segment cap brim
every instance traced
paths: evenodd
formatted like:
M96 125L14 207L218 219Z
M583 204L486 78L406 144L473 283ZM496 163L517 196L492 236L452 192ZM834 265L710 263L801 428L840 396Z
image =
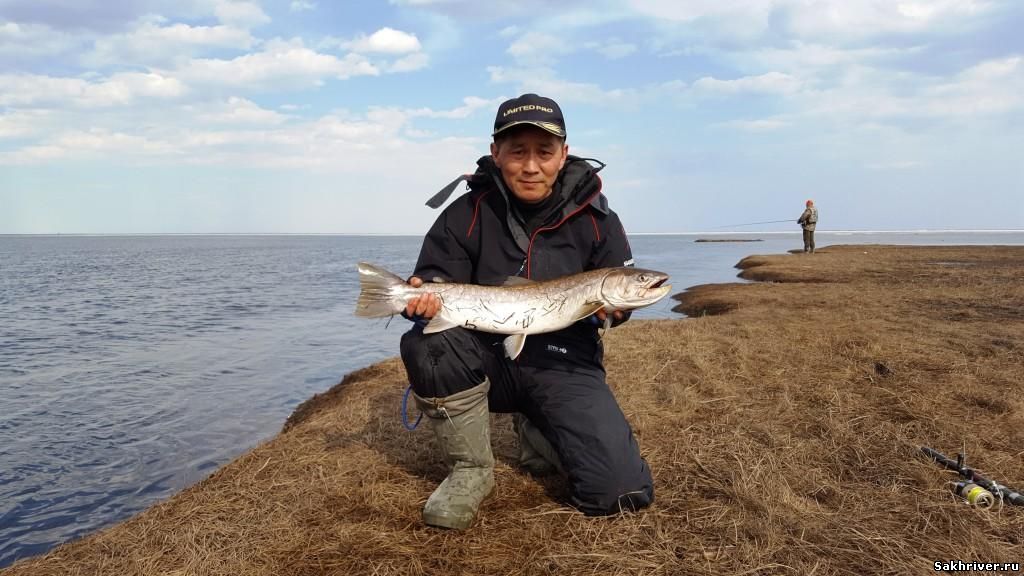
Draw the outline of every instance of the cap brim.
M512 122L493 132L492 137L513 127L528 124L538 127L556 136L563 138L566 136L564 130L557 124L549 122L524 120L525 121L520 121Z

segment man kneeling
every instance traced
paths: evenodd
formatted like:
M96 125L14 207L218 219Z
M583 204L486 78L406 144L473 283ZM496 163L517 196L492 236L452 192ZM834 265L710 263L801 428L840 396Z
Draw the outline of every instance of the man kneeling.
M516 361L505 357L502 336L461 328L425 335L422 326L441 310L437 296L426 294L410 300L404 313L417 324L402 337L401 352L417 404L427 417L451 471L427 501L422 514L428 525L459 529L470 527L482 501L495 487L489 429L489 412L516 413L523 467L535 473L558 471L568 476L571 504L587 515L606 515L644 508L653 502L653 481L631 429L606 382L602 347L597 328L606 318L604 311L556 332L530 336ZM424 279L501 286L510 275L541 281L594 269L633 265L632 257L623 226L602 193L597 166L568 154L564 119L558 104L548 98L526 94L501 104L496 117L490 155L479 158L476 172L465 178L470 190L452 202L440 215L424 239L411 284L419 287ZM455 187L450 185L429 203L440 206ZM612 326L628 320L629 312L614 312Z

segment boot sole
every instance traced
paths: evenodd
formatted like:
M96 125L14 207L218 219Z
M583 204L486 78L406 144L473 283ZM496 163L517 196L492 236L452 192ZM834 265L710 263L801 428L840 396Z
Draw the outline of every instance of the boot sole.
M483 498L478 506L477 512L467 518L464 516L438 515L428 513L425 509L422 513L422 518L425 524L433 527L457 530L464 530L471 527L478 514L480 508L493 497L495 493L495 488L493 484L487 495Z
M425 514L423 516L424 523L430 526L441 528L457 530L464 530L469 528L472 524L475 516L468 519L448 516L436 516Z

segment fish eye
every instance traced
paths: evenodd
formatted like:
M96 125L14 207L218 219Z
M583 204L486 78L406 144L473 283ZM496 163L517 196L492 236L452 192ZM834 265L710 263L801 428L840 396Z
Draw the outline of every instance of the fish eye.
M638 275L638 281L641 282L646 282L647 280L647 275L642 273Z

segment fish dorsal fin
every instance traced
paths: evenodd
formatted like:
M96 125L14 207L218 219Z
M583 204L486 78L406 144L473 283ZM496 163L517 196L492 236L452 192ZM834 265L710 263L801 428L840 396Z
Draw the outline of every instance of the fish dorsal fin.
M513 360L516 359L521 352L525 344L526 334L513 334L504 339L504 348L507 357Z
M440 315L434 316L434 317L423 330L423 334L431 334L441 332L456 327L458 324L447 319Z
M524 286L536 283L533 280L526 278L518 276L510 276L505 279L502 285L506 287Z
M573 320L575 322L583 319L593 314L605 305L601 302L585 302L580 308L576 316Z

